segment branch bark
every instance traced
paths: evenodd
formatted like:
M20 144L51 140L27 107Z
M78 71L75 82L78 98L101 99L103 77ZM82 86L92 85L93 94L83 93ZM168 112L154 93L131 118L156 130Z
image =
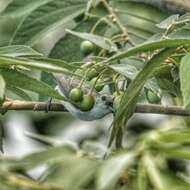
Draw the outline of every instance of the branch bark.
M190 111L178 106L165 106L154 104L137 104L136 108L135 113L158 114L172 115L179 116L190 116ZM48 103L43 102L39 102L19 101L14 101L8 100L10 101L5 101L1 107L0 106L0 111L2 114L5 113L10 110L21 111L47 111ZM48 111L57 112L68 112L65 107L62 104L58 103L52 103Z

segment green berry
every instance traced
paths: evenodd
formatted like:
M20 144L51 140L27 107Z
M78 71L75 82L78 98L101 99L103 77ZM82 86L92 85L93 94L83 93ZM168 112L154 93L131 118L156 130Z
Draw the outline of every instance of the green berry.
M72 101L77 102L82 101L83 97L83 91L79 88L74 88L70 91L69 96L69 97Z
M104 85L101 85L99 83L100 80L97 81L97 78L94 78L90 81L91 84L93 86L95 83L96 82L95 89L98 92L102 91L102 89L104 88ZM97 81L97 82L96 81Z
M88 80L92 80L93 78L97 77L99 73L97 71L95 68L92 68L87 74L87 78Z
M93 52L94 50L94 44L92 42L85 40L87 41L84 41L81 43L80 50L84 55L87 55Z
M90 111L93 107L95 103L95 100L93 96L89 95L85 95L84 94L83 99L80 103L79 106L82 111Z
M146 94L147 99L150 103L155 104L156 104L160 103L161 99L159 96L150 90L148 90Z

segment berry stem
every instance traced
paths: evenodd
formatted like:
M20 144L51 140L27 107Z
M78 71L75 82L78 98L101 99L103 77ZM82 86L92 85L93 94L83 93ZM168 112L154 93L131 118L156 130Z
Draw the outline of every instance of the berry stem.
M97 83L100 78L101 78L105 71L107 71L106 67L105 70L104 68L102 72L99 72L101 73L97 76L96 80L93 85L89 93L89 95L92 95L93 91L94 90Z
M112 20L116 23L125 37L126 41L129 42L132 46L136 46L135 45L131 40L129 37L127 28L124 26L118 17L114 10L109 4L106 0L101 0L101 1L106 9L107 9L108 13L114 18Z

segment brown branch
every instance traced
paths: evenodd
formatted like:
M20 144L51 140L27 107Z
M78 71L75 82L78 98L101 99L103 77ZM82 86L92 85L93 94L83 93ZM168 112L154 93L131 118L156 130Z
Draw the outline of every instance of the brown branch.
M160 114L170 115L183 116L190 116L190 112L183 108L178 106L165 106L153 104L137 104L136 108L135 113L141 113ZM38 102L20 101L5 101L1 107L0 108L0 112L3 113L7 113L5 112L9 110L26 111L46 111L48 106L48 103L42 102ZM49 111L56 112L67 112L66 108L61 104L59 103L52 103L49 109Z

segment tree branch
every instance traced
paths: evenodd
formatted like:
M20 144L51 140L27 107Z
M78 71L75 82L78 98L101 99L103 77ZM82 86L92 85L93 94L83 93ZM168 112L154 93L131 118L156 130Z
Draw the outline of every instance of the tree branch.
M183 116L190 116L190 112L183 108L178 106L165 106L153 104L137 104L136 108L135 113L141 113L160 114L170 115ZM48 103L43 102L39 102L19 101L14 101L8 100L7 102L6 100L0 108L0 111L2 114L9 110L26 111L47 111ZM48 111L57 112L67 112L66 108L61 104L59 103L52 103Z

